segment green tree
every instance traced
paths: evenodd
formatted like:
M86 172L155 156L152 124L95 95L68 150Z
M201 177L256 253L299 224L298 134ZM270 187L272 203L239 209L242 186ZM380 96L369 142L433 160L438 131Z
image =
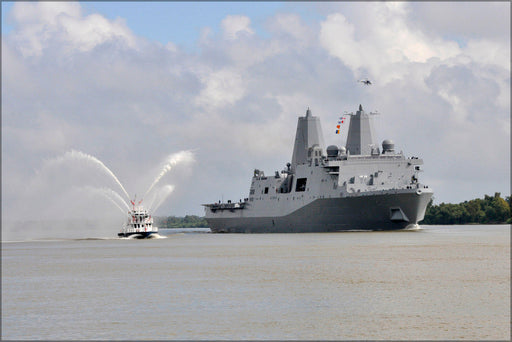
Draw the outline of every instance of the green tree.
M502 198L500 193L496 192L494 196L484 195L484 199L475 199L457 204L443 203L436 205L433 203L433 199L428 203L423 224L455 224L478 223L511 223L511 199L509 195L506 199Z
M510 218L510 206L509 204L505 199L501 198L500 193L495 193L495 195L493 199L492 200L492 207L494 208L495 212L495 216L496 222L503 222L507 221L508 218Z
M159 217L155 218L156 225L161 228L188 228L209 227L204 217L201 217L193 215L187 215L184 217L178 217L174 216L164 217Z

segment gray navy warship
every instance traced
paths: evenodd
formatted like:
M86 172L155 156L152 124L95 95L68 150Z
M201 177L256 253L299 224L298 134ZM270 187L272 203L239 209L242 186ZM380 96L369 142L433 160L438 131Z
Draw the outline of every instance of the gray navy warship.
M392 140L383 140L381 149L375 142L372 113L366 113L361 105L356 113L350 113L351 118L345 147L329 146L324 150L323 137L319 118L312 115L309 107L304 117L299 117L291 163L287 164L285 169L267 177L262 170L254 170L248 198L238 202L203 204L205 208L205 217L213 233L281 233L326 232L353 230L391 230L419 228L418 224L424 217L426 207L433 194L431 189L419 183L419 175L423 161L416 157L406 158L402 152L396 153Z

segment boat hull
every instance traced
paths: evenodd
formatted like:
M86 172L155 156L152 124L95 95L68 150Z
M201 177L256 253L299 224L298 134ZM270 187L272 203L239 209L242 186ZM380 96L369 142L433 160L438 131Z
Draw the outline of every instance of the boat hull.
M229 217L221 214L205 216L213 233L293 233L316 232L331 232L353 230L396 230L412 228L418 228L417 224L424 218L426 207L433 194L431 191L392 193L383 194L350 196L337 198L328 198L318 199L303 207L287 215L271 217Z
M140 239L149 238L152 234L156 234L159 232L155 231L151 231L149 232L135 232L123 233L125 232L118 233L118 237L126 237L133 236L136 238Z

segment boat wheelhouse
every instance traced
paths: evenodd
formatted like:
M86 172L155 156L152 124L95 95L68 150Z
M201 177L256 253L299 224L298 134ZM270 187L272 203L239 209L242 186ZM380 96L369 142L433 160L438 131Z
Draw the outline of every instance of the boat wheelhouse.
M146 238L153 234L158 233L158 228L153 225L153 218L145 208L139 204L142 202L140 201L136 207L135 202L131 200L132 206L132 210L128 212L128 219L121 230L118 234L119 237L127 237L132 236L139 238Z

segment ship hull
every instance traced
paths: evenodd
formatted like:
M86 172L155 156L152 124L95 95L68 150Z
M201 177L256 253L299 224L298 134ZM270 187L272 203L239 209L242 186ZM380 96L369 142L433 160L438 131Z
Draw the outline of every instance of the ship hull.
M118 233L118 237L125 237L134 236L134 237L139 239L150 238L152 234L156 234L159 232L155 231L151 231L149 232L135 232L123 233L125 232Z
M397 230L417 227L418 222L423 220L427 204L432 196L432 191L424 191L419 193L415 192L395 193L318 199L303 207L287 215L282 216L252 217L229 217L229 214L207 215L206 219L213 233L294 233L317 232L330 232L354 230Z

